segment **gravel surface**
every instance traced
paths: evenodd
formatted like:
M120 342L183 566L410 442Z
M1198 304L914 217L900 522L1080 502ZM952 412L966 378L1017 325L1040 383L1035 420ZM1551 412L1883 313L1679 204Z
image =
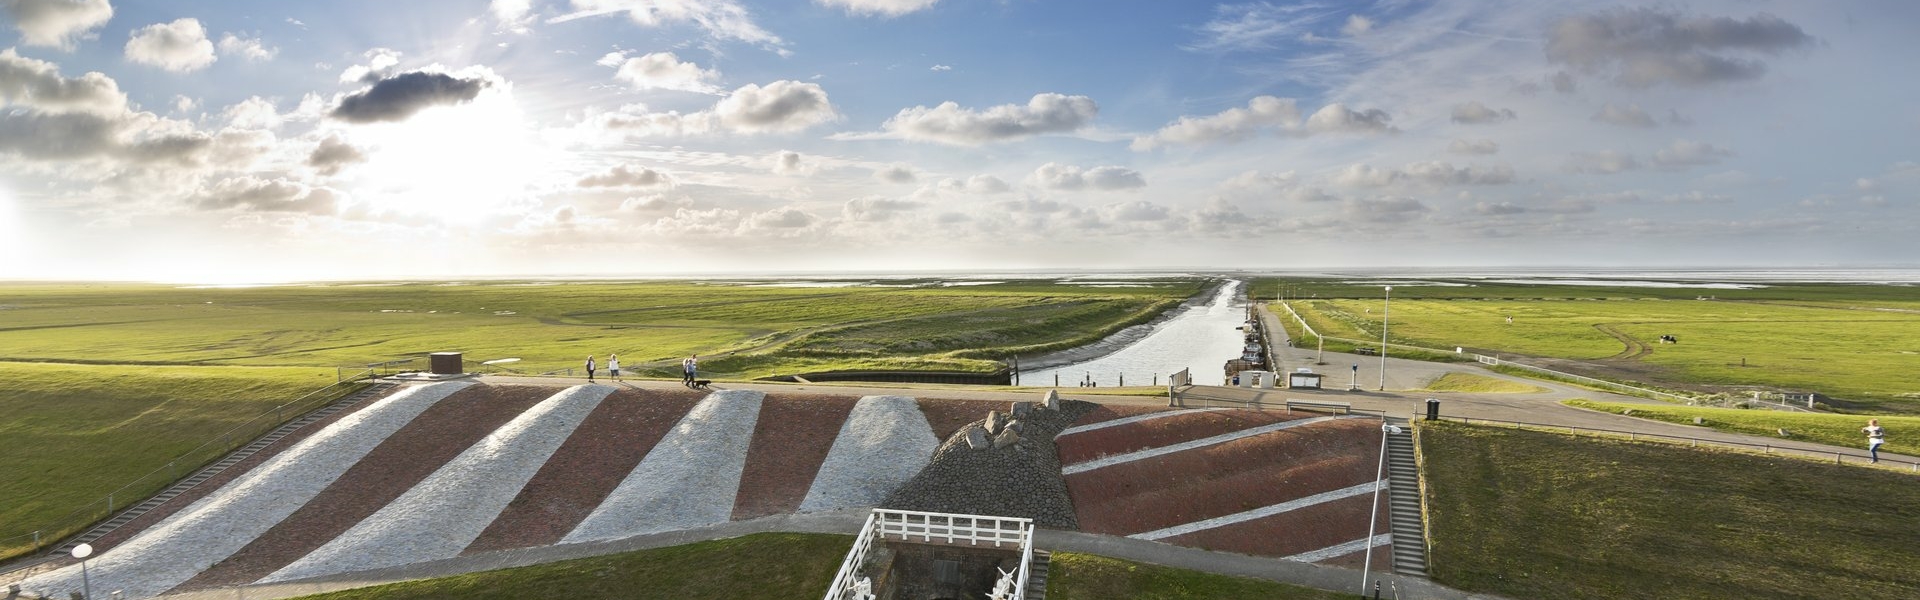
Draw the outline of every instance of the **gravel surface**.
M129 600L157 596L235 552L324 489L378 443L443 398L472 384L463 381L420 386L397 392L315 434L237 480L109 552L87 562L88 574L95 589L120 591ZM78 564L26 580L22 589L44 597L64 597L83 588Z
M928 462L939 442L933 435L915 399L903 396L868 396L859 400L845 421L800 507L800 512L813 512L852 508L869 508L885 500L890 493L913 478Z
M615 388L610 386L588 385L570 388L553 395L478 442L409 491L350 530L300 560L264 578L263 582L290 580L401 565L456 556L484 530L576 428Z
M637 535L712 525L730 520L750 442L765 394L761 392L731 390L712 393L681 420L598 507L561 541L565 543L618 539Z
M736 521L798 511L847 418L860 398L851 396L771 395L763 403L731 518Z
M474 444L555 392L554 387L474 385L435 404L374 447L318 494L234 554L177 587L173 591L248 584L285 567L336 538L404 494Z
M480 536L462 552L466 554L503 549L550 545L559 541L599 505L656 444L705 396L705 392L683 389L661 390L628 389L622 389L606 399L574 432Z
M945 440L921 472L887 498L882 507L895 509L1029 518L1044 527L1075 529L1079 528L1053 443L1055 434L1097 407L1090 402L1063 401L1061 411L1036 410L1022 421L1021 441L1003 448L976 450L969 448L963 427ZM991 409L1011 413L1009 403L998 403Z

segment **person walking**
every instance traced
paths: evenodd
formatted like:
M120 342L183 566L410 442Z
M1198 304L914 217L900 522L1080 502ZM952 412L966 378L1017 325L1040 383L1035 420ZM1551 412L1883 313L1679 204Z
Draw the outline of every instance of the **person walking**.
M585 366L589 382L593 382L594 380L596 365L595 359L593 355L589 355L586 359Z
M697 363L697 353L683 360L683 384L692 387L696 381Z
M610 354L608 362L608 370L611 378L615 381L620 381L620 365L618 359L617 354Z
M1870 454L1870 462L1874 463L1878 463L1878 451L1885 441L1885 433L1883 428L1879 424L1877 419L1870 419L1868 425L1861 430L1866 433L1868 437L1867 443Z

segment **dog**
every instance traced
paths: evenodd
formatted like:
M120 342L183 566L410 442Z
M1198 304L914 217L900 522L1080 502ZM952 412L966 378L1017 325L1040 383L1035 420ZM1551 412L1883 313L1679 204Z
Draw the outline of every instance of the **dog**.
M709 387L713 380L703 379L698 379L693 381L690 387L694 389L710 389Z

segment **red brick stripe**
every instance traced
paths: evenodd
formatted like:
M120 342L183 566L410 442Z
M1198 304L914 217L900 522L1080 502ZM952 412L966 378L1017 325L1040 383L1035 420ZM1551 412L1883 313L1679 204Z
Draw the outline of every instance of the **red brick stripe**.
M966 424L984 419L989 411L1010 412L1011 403L1002 401L932 399L919 398L918 403L929 424L936 439L944 441Z
M580 425L491 524L464 550L462 554L501 549L550 545L558 542L607 497L648 453L707 393L690 390L638 390L629 388L619 390L604 400Z
M1304 418L1308 415L1290 416L1283 413L1248 410L1229 410L1225 411L1198 411L1077 433L1056 439L1061 465L1070 465L1103 457L1170 445L1299 418Z
M1285 557L1332 546L1366 537L1372 494L1346 498L1257 519L1159 540L1174 545L1272 557ZM1384 531L1386 511L1382 510L1383 521L1380 525ZM1384 508L1387 498L1383 493L1380 499Z
M732 519L739 520L797 511L858 397L847 396L770 396L764 399L742 475L740 488L735 501Z

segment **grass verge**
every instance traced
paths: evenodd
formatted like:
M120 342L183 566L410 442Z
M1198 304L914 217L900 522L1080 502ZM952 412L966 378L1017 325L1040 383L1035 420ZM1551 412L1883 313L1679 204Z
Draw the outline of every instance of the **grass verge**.
M1292 599L1311 600L1345 598L1349 595L1278 583L1140 563L1093 555L1070 553L1055 553L1050 568L1048 597L1064 600L1187 599Z
M1884 598L1920 596L1920 529L1920 487L1911 476L1879 470L1749 454L1565 436L1546 432L1440 423L1423 424L1420 437L1430 498L1431 569L1435 581L1457 588L1521 598Z
M1696 417L1702 418L1702 425L1721 431L1763 436L1778 436L1779 430L1787 430L1790 439L1822 443L1864 451L1866 439L1861 429L1870 417L1849 415L1794 413L1766 410L1715 408L1597 402L1586 400L1566 400L1565 405L1617 414L1631 412L1630 416L1666 422L1691 425ZM1883 451L1904 454L1920 454L1920 417L1875 416L1889 433Z
M31 551L32 532L40 530L43 541L51 541L107 515L106 494L165 466L176 457L277 406L336 382L334 369L275 367L141 367L0 362L0 439L5 439L5 459L0 459L0 559ZM231 448L210 448L167 473L149 478L115 496L118 507L147 496ZM243 432L232 441L243 444L277 423L261 422L258 431Z
M1542 387L1496 378L1467 373L1447 373L1427 384L1425 391L1444 392L1488 393L1542 393L1550 391Z

